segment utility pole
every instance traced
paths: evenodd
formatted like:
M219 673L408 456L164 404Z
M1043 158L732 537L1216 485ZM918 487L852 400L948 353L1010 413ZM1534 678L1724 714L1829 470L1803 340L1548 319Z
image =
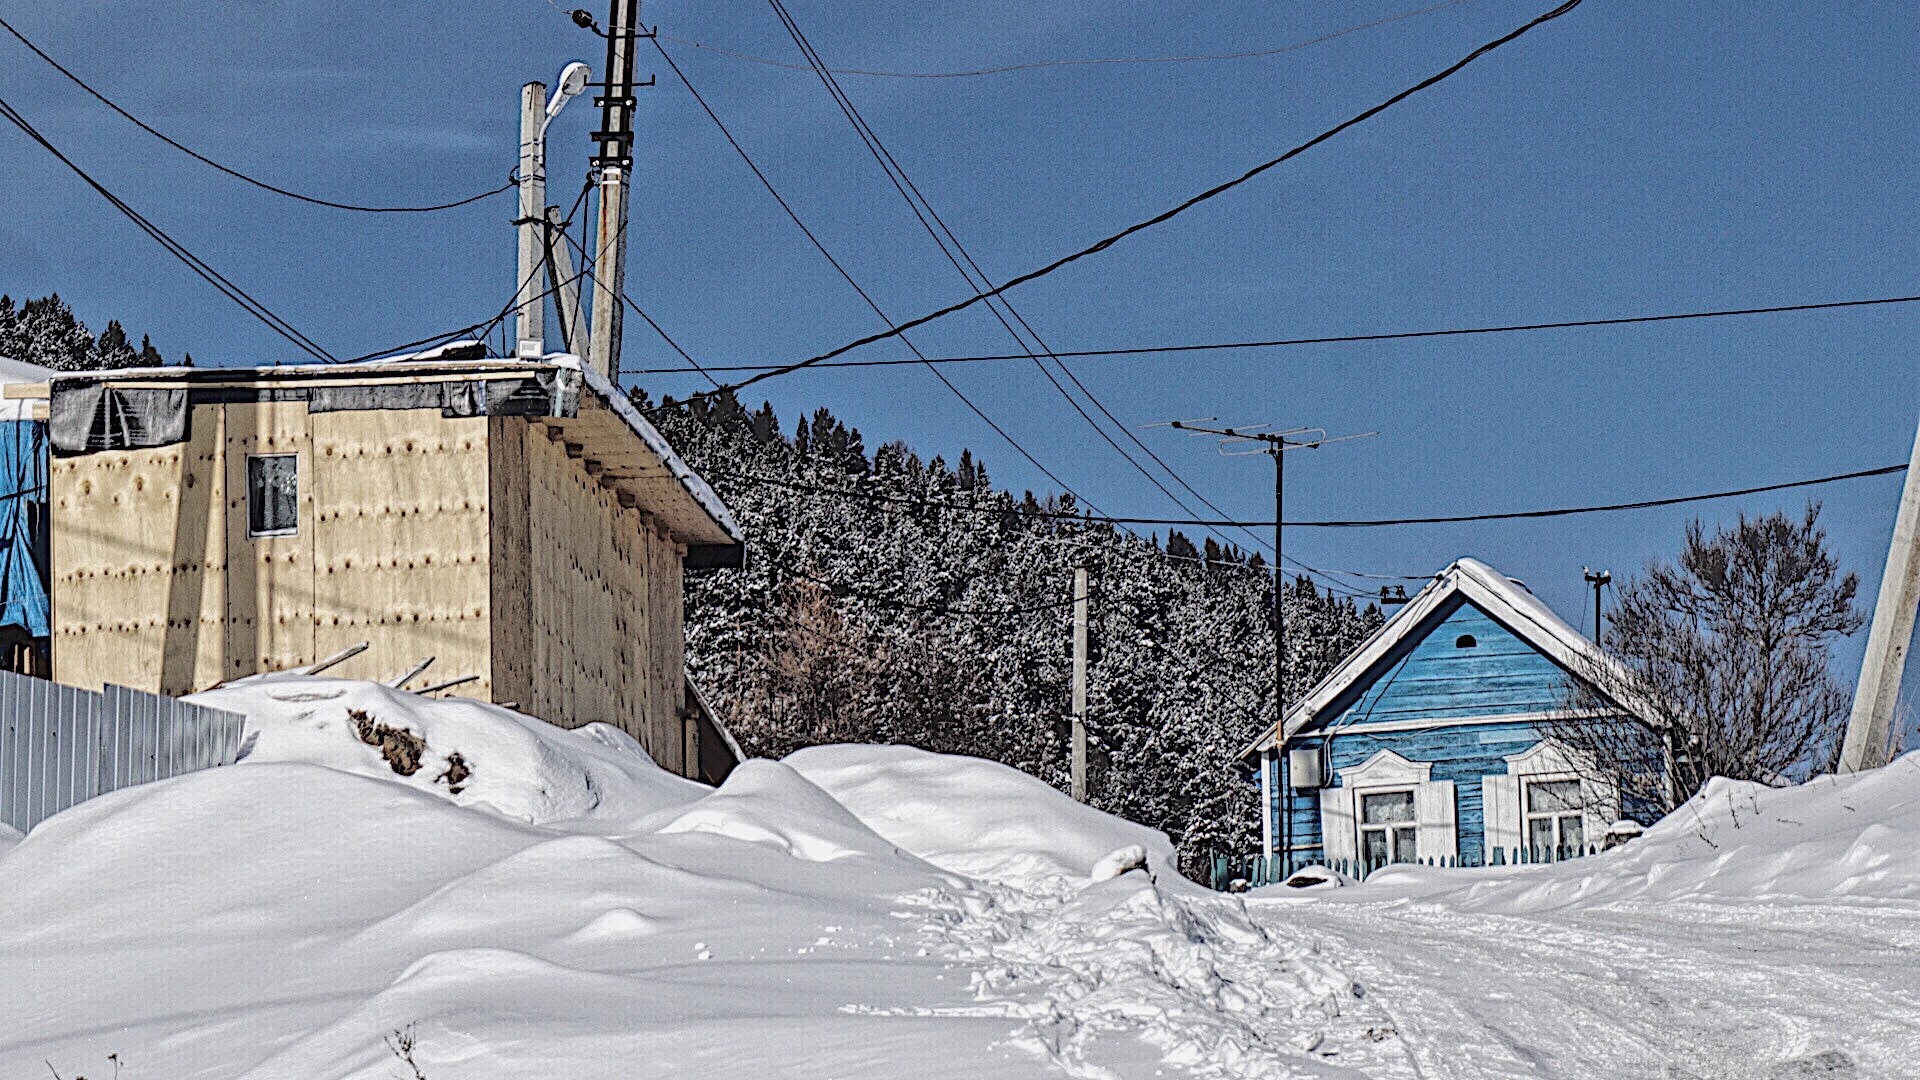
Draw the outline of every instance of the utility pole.
M1377 431L1330 438L1322 428L1297 428L1278 432L1265 430L1269 425L1222 427L1205 426L1212 418L1206 420L1172 421L1168 426L1191 433L1221 437L1221 454L1228 456L1250 453L1266 454L1272 458L1275 466L1274 491L1274 621L1275 651L1274 686L1276 706L1275 736L1276 752L1280 752L1279 729L1286 712L1285 691L1287 666L1284 603L1285 572L1283 562L1284 492L1284 464L1286 452L1299 449L1317 449L1326 444L1373 436ZM1274 823L1280 835L1277 847L1285 873L1290 852L1287 834L1287 814L1282 812ZM1255 443L1264 448L1236 453L1226 449L1229 445Z
M1838 768L1844 774L1878 767L1890 760L1894 752L1892 726L1902 678L1920 604L1920 431L1917 434L1896 517L1890 550L1880 587Z
M1071 750L1071 795L1076 802L1087 802L1087 731L1086 727L1089 637L1089 573L1086 567L1077 567L1074 573L1072 711Z
M585 358L588 339L584 310L581 305L581 283L574 270L564 233L564 219L558 206L549 205L546 210L547 223L546 238L547 270L553 281L554 296L564 351Z
M544 136L547 100L545 84L536 81L524 84L521 95L520 136L518 175L519 213L515 222L518 241L515 356L524 359L544 356L544 323L545 265L543 236L545 228Z
M602 108L601 128L592 134L599 145L593 161L599 192L596 220L593 273L595 278L589 342L588 364L612 381L618 380L623 316L621 297L624 287L626 233L633 136L632 122L635 105L634 47L641 34L639 24L639 0L610 0L609 22L605 29L607 44L604 93L595 100Z
M1605 570L1596 571L1583 567L1583 579L1592 586L1594 593L1594 626L1595 630L1593 640L1596 645L1600 643L1602 635L1602 620L1601 607L1603 587L1611 582L1611 573Z

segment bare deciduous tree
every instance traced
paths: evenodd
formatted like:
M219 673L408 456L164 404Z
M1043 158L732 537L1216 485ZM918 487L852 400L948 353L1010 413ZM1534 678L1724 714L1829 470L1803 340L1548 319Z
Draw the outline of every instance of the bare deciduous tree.
M1819 505L1811 503L1798 521L1778 513L1750 519L1743 514L1734 526L1708 534L1701 521L1690 523L1678 563L1657 562L1623 588L1603 645L1618 663L1592 664L1569 680L1567 714L1544 725L1544 733L1584 758L1599 780L1619 786L1625 801L1668 812L1715 776L1771 782L1824 760L1845 722L1851 698L1829 669L1833 643L1861 627L1864 618L1854 607L1858 578L1841 571L1818 524ZM1655 725L1605 718L1616 702L1630 705ZM1664 762L1673 764L1670 784Z

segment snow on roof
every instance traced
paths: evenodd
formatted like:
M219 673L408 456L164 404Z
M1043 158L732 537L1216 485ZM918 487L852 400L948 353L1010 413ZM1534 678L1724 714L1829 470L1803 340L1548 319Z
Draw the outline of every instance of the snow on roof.
M1458 594L1466 598L1516 635L1569 671L1619 674L1616 685L1625 685L1624 671L1617 662L1559 616L1520 583L1479 560L1461 557L1442 571L1408 603L1338 665L1285 714L1279 729L1282 744L1371 672L1402 642L1417 632L1442 605ZM1613 694L1623 707L1648 723L1660 723L1661 712L1629 694ZM1276 748L1275 732L1270 731L1243 751L1243 756Z
M16 384L41 384L58 374L53 369L0 357L0 386ZM0 396L0 421L31 420L33 402L25 399L8 399Z
M419 352L392 355L355 363L334 365L316 363L245 368L196 368L171 367L114 369L105 371L57 372L31 365L7 363L34 374L13 381L47 382L54 379L90 382L136 379L185 379L191 381L238 381L248 378L275 379L332 376L363 369L424 369L451 374L509 369L557 369L579 372L585 384L658 459L689 497L736 544L744 541L744 532L721 498L612 382L571 354L553 353L536 360L484 356L485 344L477 341L453 341Z
M585 376L586 383L661 460L683 488L735 542L744 542L744 533L722 500L704 479L683 460L665 437L638 410L627 395L619 391L605 375L580 363L576 356L559 355L548 358L549 362L568 361Z

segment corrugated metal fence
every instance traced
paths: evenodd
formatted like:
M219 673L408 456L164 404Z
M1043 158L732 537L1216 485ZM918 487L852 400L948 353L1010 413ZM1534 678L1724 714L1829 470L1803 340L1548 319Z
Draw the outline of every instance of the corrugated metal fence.
M0 670L0 821L24 832L62 810L109 791L234 762L240 752L244 716L112 685L96 693Z

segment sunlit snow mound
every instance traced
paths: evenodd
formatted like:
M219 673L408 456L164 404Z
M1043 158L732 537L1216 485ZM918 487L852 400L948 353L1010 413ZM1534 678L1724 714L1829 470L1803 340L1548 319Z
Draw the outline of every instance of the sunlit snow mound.
M740 765L717 790L667 775L627 735L595 724L572 732L484 703L428 699L362 681L275 677L204 693L195 700L246 715L241 762L113 792L48 818L24 837L0 837L0 1076L112 1074L192 1080L360 1080L415 1075L481 1080L567 1078L832 1076L850 1080L1180 1076L1215 1079L1373 1074L1398 1052L1369 1035L1388 1019L1310 939L1253 923L1241 902L1180 881L1165 836L1076 804L1038 782L990 762L893 748L835 747ZM375 727L405 734L403 760L360 737Z
M1551 865L1460 872L1392 867L1375 872L1360 889L1341 890L1346 899L1376 899L1393 890L1490 909L1527 910L1581 902L1710 899L1920 899L1920 751L1878 769L1847 777L1825 776L1785 789L1717 778L1638 839L1604 854Z
M693 802L709 790L657 768L632 737L612 726L595 723L568 731L511 710L463 698L430 699L367 681L278 676L233 685L192 696L197 703L246 715L243 763L307 763L401 784L518 820L542 824L573 820L622 820ZM355 716L410 733L425 741L417 769L406 776L396 771L379 749L354 735ZM456 783L448 765L455 753L469 774Z
M1081 805L1043 782L1009 767L979 758L936 754L908 747L837 745L802 749L783 762L830 795L888 841L934 865L973 877L999 879L1046 874L1086 879L1108 857L1129 846L1143 849L1148 868L1157 875L1174 876L1175 853L1165 834Z

